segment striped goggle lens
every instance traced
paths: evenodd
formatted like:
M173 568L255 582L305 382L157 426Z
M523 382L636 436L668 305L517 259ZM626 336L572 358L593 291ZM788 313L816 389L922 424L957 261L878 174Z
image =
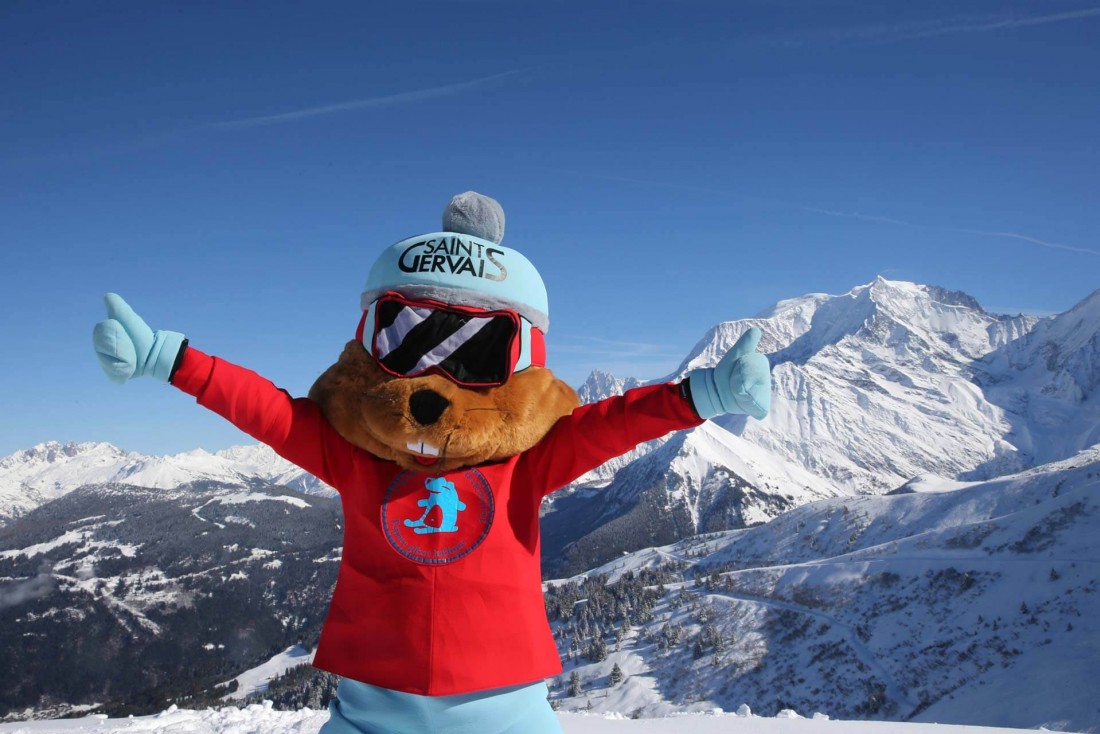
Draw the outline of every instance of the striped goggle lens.
M369 313L373 313L372 333L368 349L385 371L396 376L412 377L433 371L438 372L463 386L491 386L503 384L513 372L519 355L520 317L513 311L483 311L458 307L431 301L413 301L396 294L387 294L374 303Z

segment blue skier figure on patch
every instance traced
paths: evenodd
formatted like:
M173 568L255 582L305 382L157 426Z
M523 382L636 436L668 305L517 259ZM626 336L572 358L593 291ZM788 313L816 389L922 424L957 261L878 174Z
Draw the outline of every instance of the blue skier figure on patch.
M406 527L413 528L415 533L419 534L438 533L452 533L458 531L457 523L458 513L466 509L466 505L459 498L455 485L442 477L425 479L425 485L429 493L428 497L417 502L417 506L425 508L423 515L417 520L405 519L404 523ZM429 525L426 521L431 513L438 508L441 519L438 526Z

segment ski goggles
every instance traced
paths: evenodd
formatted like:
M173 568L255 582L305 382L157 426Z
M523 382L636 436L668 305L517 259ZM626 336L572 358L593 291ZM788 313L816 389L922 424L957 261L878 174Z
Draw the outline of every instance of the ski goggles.
M368 306L358 326L356 337L387 373L400 377L413 377L432 372L441 374L459 385L469 387L500 386L514 373L531 366L545 366L545 345L543 333L513 310L487 310L452 305L432 300L413 300L389 291Z

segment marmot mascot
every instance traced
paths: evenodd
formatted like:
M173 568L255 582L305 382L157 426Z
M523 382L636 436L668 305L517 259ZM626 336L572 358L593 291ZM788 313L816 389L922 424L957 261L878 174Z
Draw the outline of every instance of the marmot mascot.
M739 413L762 419L769 409L771 381L767 358L755 350L761 333L750 329L715 367L693 370L683 382L646 386L579 408L576 393L545 368L545 337L549 324L547 293L539 273L522 253L501 244L505 215L496 200L471 192L455 197L444 211L443 231L408 238L385 250L372 267L363 293L357 334L304 398L294 398L253 372L197 350L178 332L152 330L117 294L106 295L107 319L96 325L92 339L102 367L115 383L146 375L170 383L340 492L345 520L344 547L336 586L314 664L342 678L323 734L548 734L562 730L548 703L544 680L563 670L544 610L540 572L539 509L544 496L636 445L722 414Z

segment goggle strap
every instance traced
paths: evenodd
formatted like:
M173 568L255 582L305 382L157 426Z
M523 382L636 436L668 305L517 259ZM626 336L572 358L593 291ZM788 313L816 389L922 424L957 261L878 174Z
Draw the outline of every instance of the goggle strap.
M371 347L369 343L364 341L365 326L369 315L373 313L373 303L372 307L364 311L357 327L355 337L357 341L365 346L370 351Z
M545 336L541 330L532 325L529 330L530 340L531 366L545 367L546 363L546 351Z

